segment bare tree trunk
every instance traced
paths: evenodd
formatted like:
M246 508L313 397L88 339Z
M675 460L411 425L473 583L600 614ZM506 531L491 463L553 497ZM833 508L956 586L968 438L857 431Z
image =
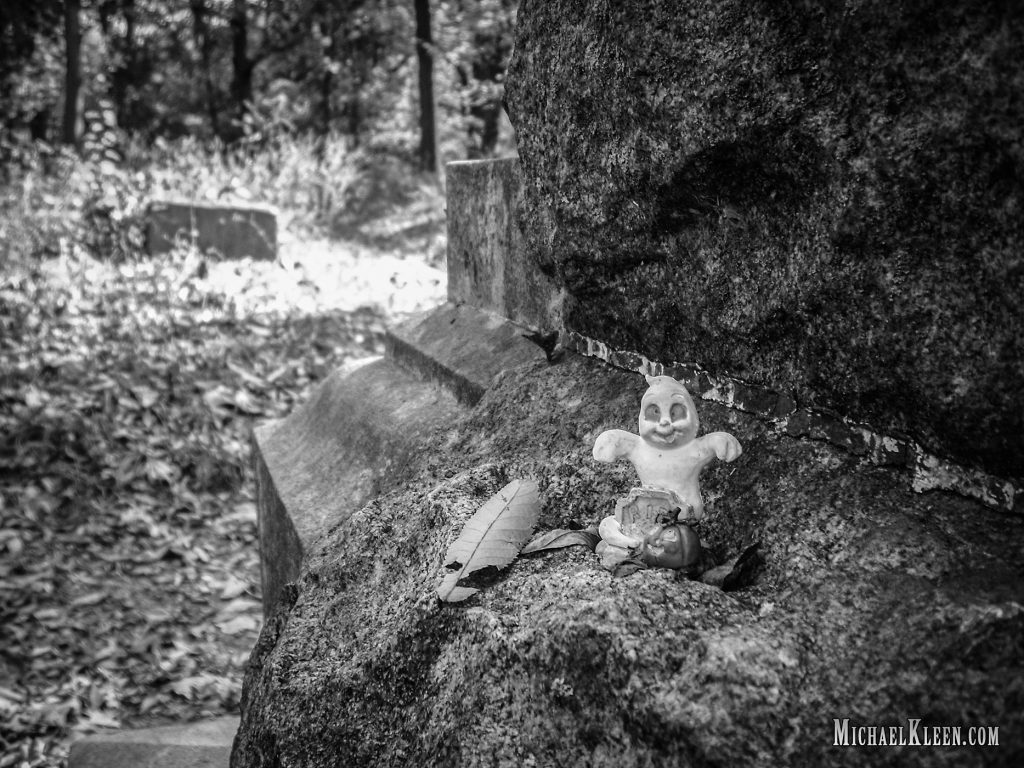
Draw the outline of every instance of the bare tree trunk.
M210 37L205 0L191 0L191 9L193 17L193 26L195 38L200 51L207 110L212 131L215 135L220 136L220 130L215 98L216 92L213 76L212 56L213 48L213 41Z
M252 102L252 78L254 63L248 56L248 24L246 0L233 0L233 10L231 20L233 51L233 77L231 87L232 96L235 103L239 120L244 118L248 103Z
M320 77L320 103L319 116L320 122L319 131L321 136L326 136L330 131L333 118L332 101L334 86L334 78L331 67L337 56L339 31L333 17L332 8L328 3L319 9L322 16L319 24L320 36L330 41L324 51L325 65Z
M136 13L134 0L120 0L120 9L124 22L124 36L121 44L122 58L121 64L113 71L112 92L118 124L127 129L138 128L137 115L129 114L129 89L138 83L139 74L137 66L137 55L135 45Z
M414 0L416 20L416 44L419 73L418 79L420 103L420 114L419 123L420 131L419 164L421 170L432 174L437 172L436 134L434 110L432 44L429 0Z
M81 32L79 15L80 11L80 0L65 0L64 9L65 42L66 46L65 96L62 139L65 144L76 145L78 138L78 110L81 82Z

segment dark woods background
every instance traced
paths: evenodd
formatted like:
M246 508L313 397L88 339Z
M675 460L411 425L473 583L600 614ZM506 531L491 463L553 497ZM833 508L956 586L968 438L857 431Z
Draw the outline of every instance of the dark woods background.
M375 142L395 152L416 153L423 169L433 171L437 148L431 110L435 84L441 138L447 152L473 157L491 155L497 149L503 74L511 51L515 0L226 0L7 0L0 7L0 70L5 96L2 115L5 141L24 136L51 142L80 143L89 133L86 112L96 109L126 134L148 138L189 135L230 141L265 139L275 131L345 135L353 145Z
M5 185L36 171L44 179L59 175L64 188L78 189L78 197L65 198L47 237L27 231L28 253L53 252L62 235L110 256L139 246L130 224L141 200L156 191L207 196L239 191L292 212L299 223L330 230L342 220L365 217L379 198L400 199L448 160L495 156L512 148L511 129L501 107L504 75L513 44L516 0L56 0L4 0L0 7L0 158ZM226 163L233 167L208 183L218 189L198 189L192 170ZM33 206L7 201L5 214L30 213ZM69 168L71 155L95 166ZM126 178L125 171L144 173L146 179ZM265 164L262 176L246 160Z

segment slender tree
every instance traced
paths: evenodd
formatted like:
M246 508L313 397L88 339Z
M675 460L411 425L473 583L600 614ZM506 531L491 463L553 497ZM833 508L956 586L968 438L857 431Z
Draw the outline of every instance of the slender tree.
M119 52L118 63L111 75L111 90L119 126L130 129L140 128L140 117L129 105L135 106L131 95L145 80L148 75L145 67L141 67L136 43L137 15L135 0L115 0L100 6L101 11L107 6L106 15L111 18L114 13L112 6L116 6L123 24L123 34L119 37L104 21L101 13L101 27L109 45Z
M256 62L248 53L248 19L247 0L233 0L232 13L230 22L232 33L232 50L233 76L231 86L231 93L236 107L238 119L243 119L248 105L253 99L252 78Z
M64 143L74 145L78 139L78 106L81 84L81 39L80 14L80 0L64 0L65 60L65 89L62 139Z
M203 71L203 81L207 111L213 133L219 135L220 129L216 103L216 87L214 82L213 63L213 43L208 22L208 11L205 0L190 0L193 22L193 30L196 43L200 53L200 58Z
M431 16L429 0L414 0L416 23L416 43L418 66L418 79L420 106L419 122L420 132L420 141L418 157L420 170L429 173L437 173L436 135L433 87L433 60L431 26Z

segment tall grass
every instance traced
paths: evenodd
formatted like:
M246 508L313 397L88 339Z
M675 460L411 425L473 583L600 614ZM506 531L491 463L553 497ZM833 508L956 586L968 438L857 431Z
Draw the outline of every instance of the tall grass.
M350 148L344 136L332 135L320 138L311 136L282 136L264 143L226 147L219 142L204 143L190 137L171 142L159 139L150 147L133 147L129 153L129 164L147 173L151 196L157 198L180 198L225 202L257 202L274 206L285 219L284 225L302 232L328 228L332 218L346 201L348 191L358 180L361 164L361 153Z
M70 150L26 143L14 149L4 178L0 178L0 265L54 255L67 246L83 247L99 258L135 258L143 249L145 207L152 200L185 200L229 204L266 204L277 209L280 227L299 237L322 237L348 230L357 222L378 217L420 198L433 214L440 214L443 205L435 182L422 179L398 154L351 147L345 136L333 135L322 137L282 134L257 142L229 146L188 137L175 140L158 139L148 146L131 140L124 149L124 161L82 159Z

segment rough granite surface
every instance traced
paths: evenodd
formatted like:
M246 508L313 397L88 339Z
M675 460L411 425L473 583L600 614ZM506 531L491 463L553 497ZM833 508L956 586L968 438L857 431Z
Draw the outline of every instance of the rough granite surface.
M445 606L435 597L446 549L475 510L511 478L535 477L541 488L540 530L598 523L635 482L630 465L603 466L590 458L594 438L606 428L634 429L643 379L570 354L556 365L530 364L503 374L464 419L445 426L437 451L413 458L408 483L381 496L327 533L263 630L247 672L232 766L618 766L854 765L945 766L1020 765L1024 752L1024 520L945 493L913 494L900 472L866 463L833 447L788 436L745 413L699 402L702 432L725 429L738 437L745 450L737 462L707 469L702 483L710 519L704 540L721 557L731 556L750 534L760 540L766 563L753 586L731 594L657 570L614 579L590 551L577 547L519 558L467 602ZM999 747L835 748L833 718L851 718L851 725L907 725L907 718L922 718L924 725L999 725Z
M563 314L570 329L661 361L687 361L792 393L801 404L829 407L885 430L910 434L929 450L1006 477L1024 477L1024 147L1021 130L1024 120L1024 4L999 0L854 0L639 0L627 4L596 0L522 0L506 93L524 176L521 227L530 256L569 290Z

